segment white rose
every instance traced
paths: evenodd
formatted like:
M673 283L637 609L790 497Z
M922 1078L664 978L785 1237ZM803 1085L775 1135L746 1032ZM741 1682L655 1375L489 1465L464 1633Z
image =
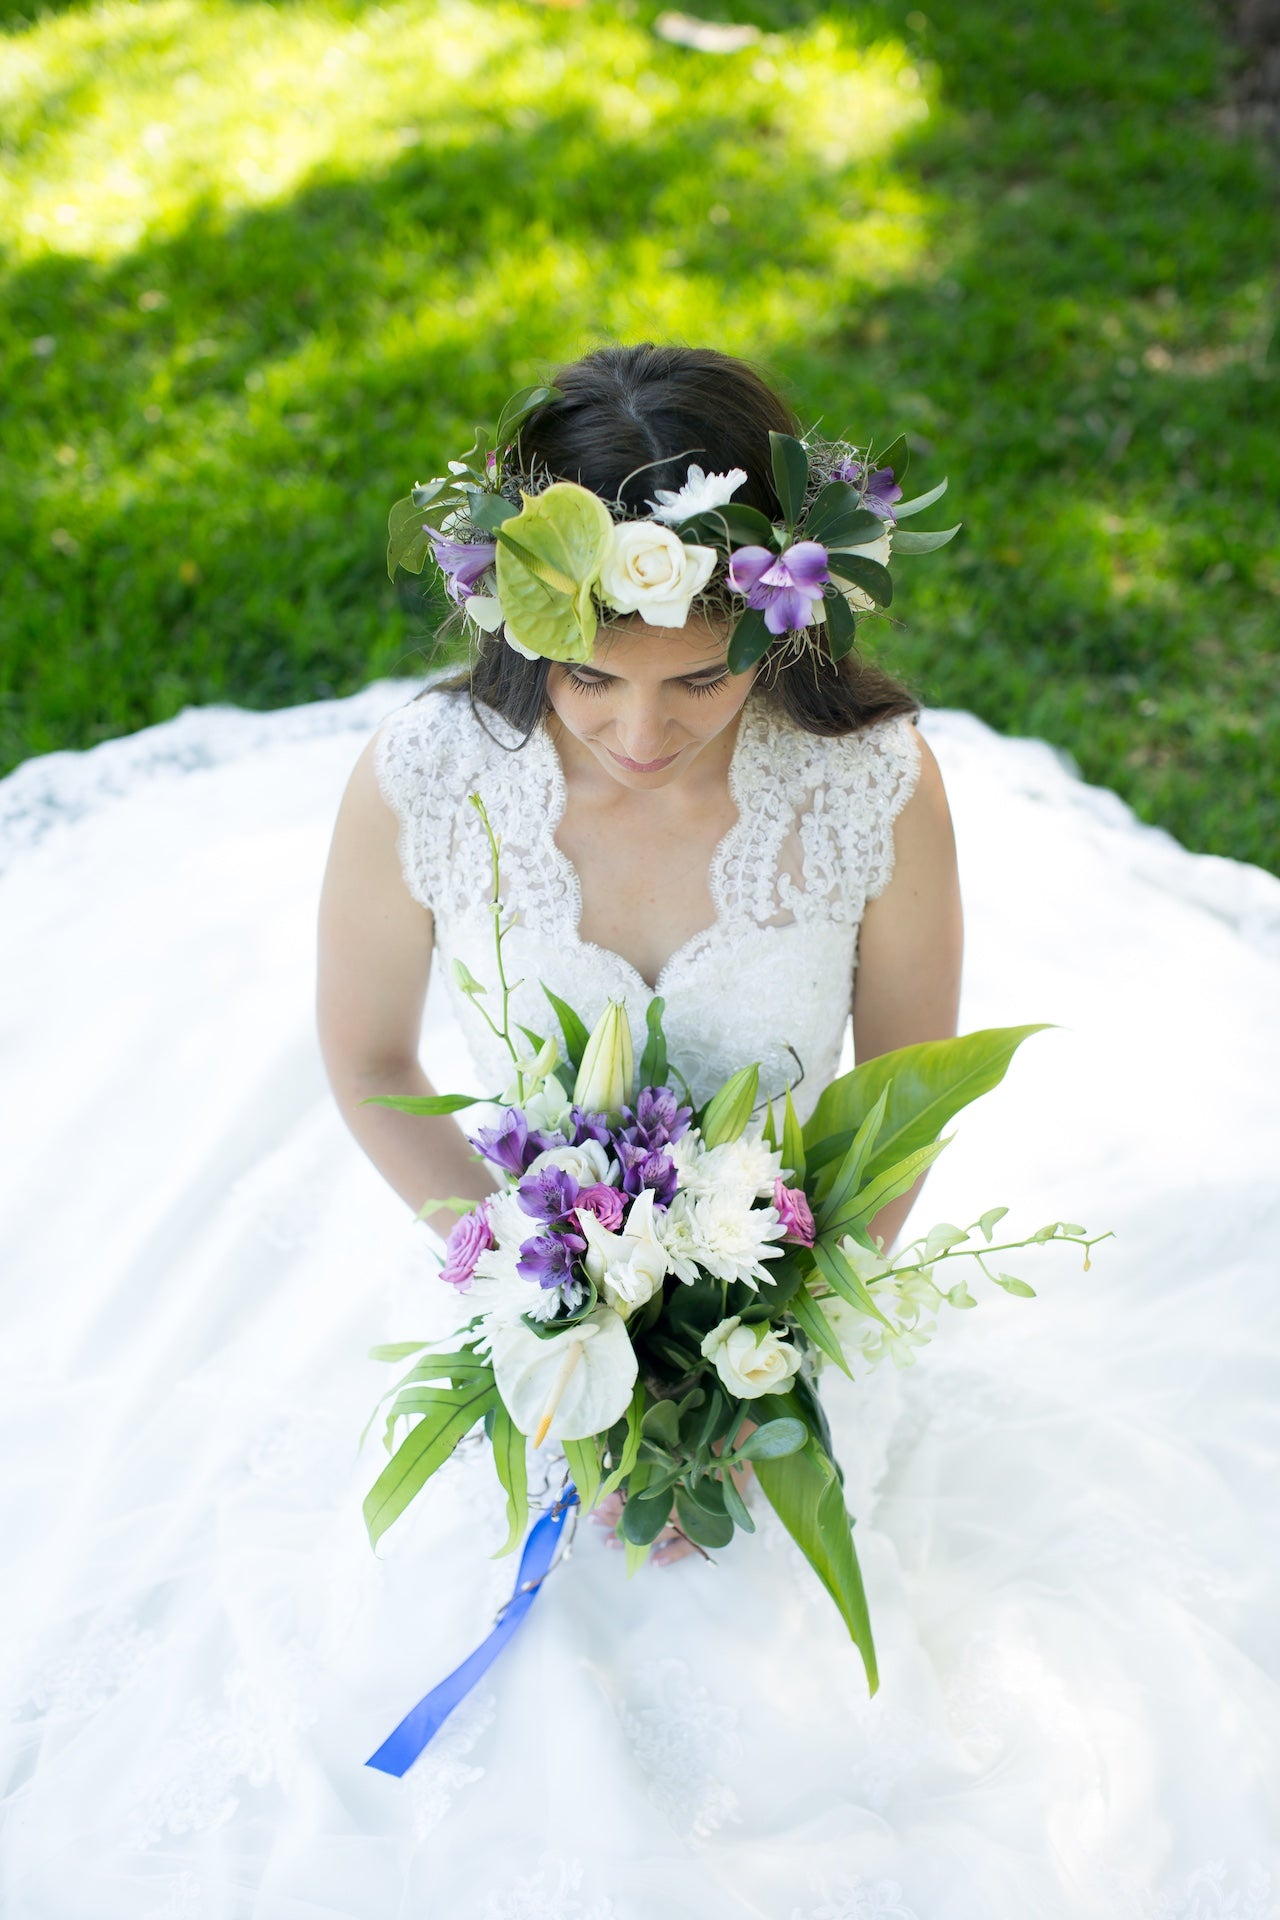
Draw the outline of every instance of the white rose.
M616 523L599 581L600 594L618 613L640 612L651 625L683 628L692 597L707 584L718 560L714 549L687 545L670 529L651 520Z
M526 1171L529 1176L547 1167L555 1167L569 1174L580 1188L601 1184L616 1184L619 1169L611 1161L607 1149L597 1141L589 1139L578 1146L555 1147L544 1151L531 1161Z
M584 1207L575 1211L588 1244L582 1261L589 1278L600 1288L607 1303L624 1317L647 1302L660 1287L670 1265L665 1249L657 1237L653 1216L654 1193L647 1187L631 1206L623 1233L614 1233L604 1228L594 1214Z
M741 1398L753 1398L782 1390L801 1365L801 1354L795 1346L767 1326L742 1325L739 1316L731 1316L718 1324L704 1339L701 1345L702 1355L712 1361L722 1382L731 1393Z
M886 527L885 531L874 541L866 545L843 547L834 551L868 559L887 567L890 561L892 528ZM876 605L871 596L858 586L841 582L842 590L851 608L857 611L869 611Z

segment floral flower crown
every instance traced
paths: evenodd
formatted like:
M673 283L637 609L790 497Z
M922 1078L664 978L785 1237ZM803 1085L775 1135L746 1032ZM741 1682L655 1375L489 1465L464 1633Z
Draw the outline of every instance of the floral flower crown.
M563 396L554 386L524 389L508 400L492 433L478 429L474 444L442 477L417 486L389 510L388 568L420 573L429 554L437 561L449 595L476 631L498 633L524 657L582 663L592 657L599 607L643 615L653 626L684 627L692 601L715 583L737 605L727 660L733 673L750 670L776 640L813 645L824 632L831 658L841 659L854 645L857 613L891 604L890 554L925 553L945 545L959 529L912 533L897 524L941 498L947 481L906 502L901 487L909 456L902 437L877 457L846 442L770 433L773 481L783 515L780 524L731 498L748 478L743 469L708 474L692 463L680 489L656 488L649 517L639 517L578 484L516 471L509 458L522 425L540 407Z

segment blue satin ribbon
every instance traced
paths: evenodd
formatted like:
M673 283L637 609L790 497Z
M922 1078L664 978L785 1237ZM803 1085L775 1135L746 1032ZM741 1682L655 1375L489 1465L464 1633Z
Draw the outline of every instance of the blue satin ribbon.
M570 1480L553 1505L537 1519L525 1542L512 1597L500 1611L495 1628L467 1659L417 1703L365 1764L397 1777L403 1776L456 1707L476 1685L498 1654L519 1628L553 1562L568 1513L579 1503L576 1489Z

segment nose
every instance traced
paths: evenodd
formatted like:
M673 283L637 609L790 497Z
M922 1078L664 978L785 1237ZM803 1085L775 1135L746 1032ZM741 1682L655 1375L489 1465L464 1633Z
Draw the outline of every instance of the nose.
M669 740L669 721L661 695L633 691L618 714L616 722L617 750L625 757L641 763L651 762L662 758L671 751Z

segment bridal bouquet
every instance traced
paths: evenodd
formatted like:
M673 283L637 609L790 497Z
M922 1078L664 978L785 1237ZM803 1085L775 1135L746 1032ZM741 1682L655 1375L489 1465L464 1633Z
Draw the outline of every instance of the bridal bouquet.
M420 1343L373 1349L374 1358L415 1362L387 1396L385 1443L391 1457L363 1504L374 1544L469 1432L482 1421L509 1507L508 1553L521 1544L528 1521L528 1447L561 1449L583 1511L620 1492L619 1532L634 1570L669 1523L701 1550L727 1547L736 1529L755 1530L733 1472L750 1461L763 1492L829 1592L862 1656L871 1690L878 1684L871 1629L838 1462L814 1379L827 1362L849 1374L885 1359L907 1366L929 1338L937 1308L976 1305L958 1261L1016 1296L1034 1290L997 1263L1009 1250L1066 1239L1091 1250L1084 1228L1057 1221L1018 1241L995 1241L1002 1206L967 1227L939 1224L889 1260L869 1233L878 1212L912 1186L948 1142L939 1132L962 1107L997 1084L1031 1026L988 1030L884 1054L832 1082L802 1126L791 1098L758 1104L758 1067L745 1064L700 1108L667 1055L660 997L652 1000L638 1067L624 1003L611 1002L590 1033L572 1008L544 985L559 1035L510 1034L497 893L498 846L476 795L493 852L500 1007L488 1013L484 988L460 967L458 982L511 1051L513 1080L495 1102L502 1114L472 1140L503 1184L482 1202L457 1201L441 1275L472 1311L448 1352ZM378 1103L417 1113L458 1112L472 1096L377 1096Z

